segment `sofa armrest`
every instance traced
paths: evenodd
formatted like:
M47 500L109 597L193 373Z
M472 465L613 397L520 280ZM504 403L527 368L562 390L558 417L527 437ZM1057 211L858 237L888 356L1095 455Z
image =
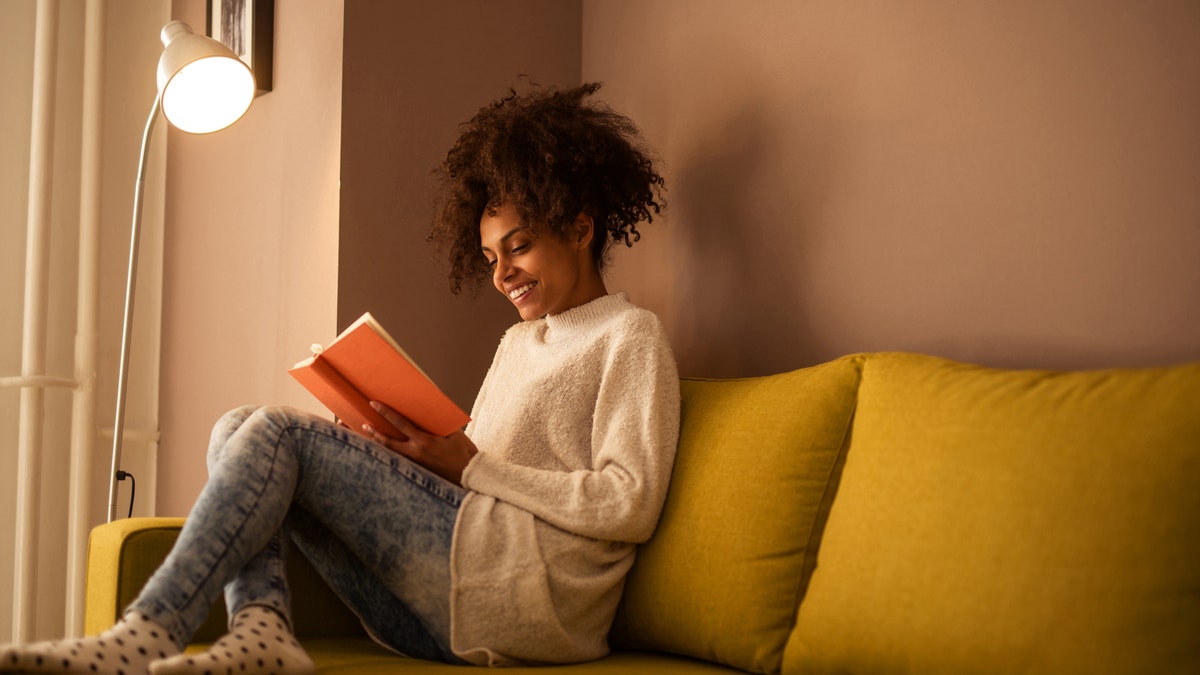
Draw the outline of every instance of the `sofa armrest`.
M85 633L91 636L109 628L123 613L170 551L184 523L184 518L128 518L98 526L90 533L87 560L87 582L85 612ZM357 619L324 582L294 546L288 550L287 575L293 598L293 622L298 637L362 637L366 634ZM192 642L212 642L226 632L226 611L223 599L218 599L204 623L193 637Z
M97 634L110 627L118 620L171 549L184 522L184 518L129 518L114 521L94 528L90 534L87 557L85 617L85 633L89 635ZM224 633L224 602L219 601L195 637L199 641L214 639Z

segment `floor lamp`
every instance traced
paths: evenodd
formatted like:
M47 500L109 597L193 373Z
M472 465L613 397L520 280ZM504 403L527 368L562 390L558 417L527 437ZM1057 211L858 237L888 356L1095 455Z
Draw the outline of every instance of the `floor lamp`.
M163 27L161 34L164 49L157 68L157 93L145 126L135 188L116 406L109 491L108 522L115 520L119 477L123 476L120 466L125 410L134 295L143 204L145 172L152 131L160 111L172 125L186 132L200 134L215 132L236 122L247 110L255 95L255 83L250 68L229 49L218 41L195 34L187 24L174 20Z

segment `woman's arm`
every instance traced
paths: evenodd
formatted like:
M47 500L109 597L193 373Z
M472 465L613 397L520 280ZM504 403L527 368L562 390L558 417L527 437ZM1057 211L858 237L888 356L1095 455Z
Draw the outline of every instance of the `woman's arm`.
M584 536L615 541L643 542L652 534L665 498L675 453L679 422L679 382L675 363L664 336L656 331L651 339L635 339L611 351L602 376L592 417L590 470L568 471L539 469L511 462L489 453L477 454L461 476L465 487L527 511L556 527Z

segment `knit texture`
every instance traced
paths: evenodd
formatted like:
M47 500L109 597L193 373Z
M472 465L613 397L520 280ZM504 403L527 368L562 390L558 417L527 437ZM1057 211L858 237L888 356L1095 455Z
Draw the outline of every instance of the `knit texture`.
M463 483L470 491L459 512L452 549L451 634L453 650L462 658L480 665L577 662L599 658L608 652L606 639L637 544L646 541L654 531L666 496L679 430L679 383L676 365L660 321L651 313L633 306L623 293L609 295L563 313L513 326L503 337L477 399L467 433L481 450L464 471Z

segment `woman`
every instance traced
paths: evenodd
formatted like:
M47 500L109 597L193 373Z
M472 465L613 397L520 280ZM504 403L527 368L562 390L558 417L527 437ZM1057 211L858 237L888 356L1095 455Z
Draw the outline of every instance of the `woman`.
M282 555L289 535L377 641L407 656L483 665L576 662L600 657L636 544L650 538L665 498L678 433L679 395L675 363L658 319L607 290L601 273L613 242L630 245L640 237L636 225L660 212L662 183L629 120L588 100L600 85L511 96L477 112L441 166L432 241L448 251L454 292L489 279L525 320L506 331L478 395L468 428L445 437L430 436L387 407L378 408L406 437L390 438L371 428L355 430L287 408L242 408L227 414L215 427L209 449L210 477L172 551L119 623L100 637L7 648L0 657L0 670L99 673L313 672L313 663L292 636ZM179 654L224 587L231 631L202 656Z

